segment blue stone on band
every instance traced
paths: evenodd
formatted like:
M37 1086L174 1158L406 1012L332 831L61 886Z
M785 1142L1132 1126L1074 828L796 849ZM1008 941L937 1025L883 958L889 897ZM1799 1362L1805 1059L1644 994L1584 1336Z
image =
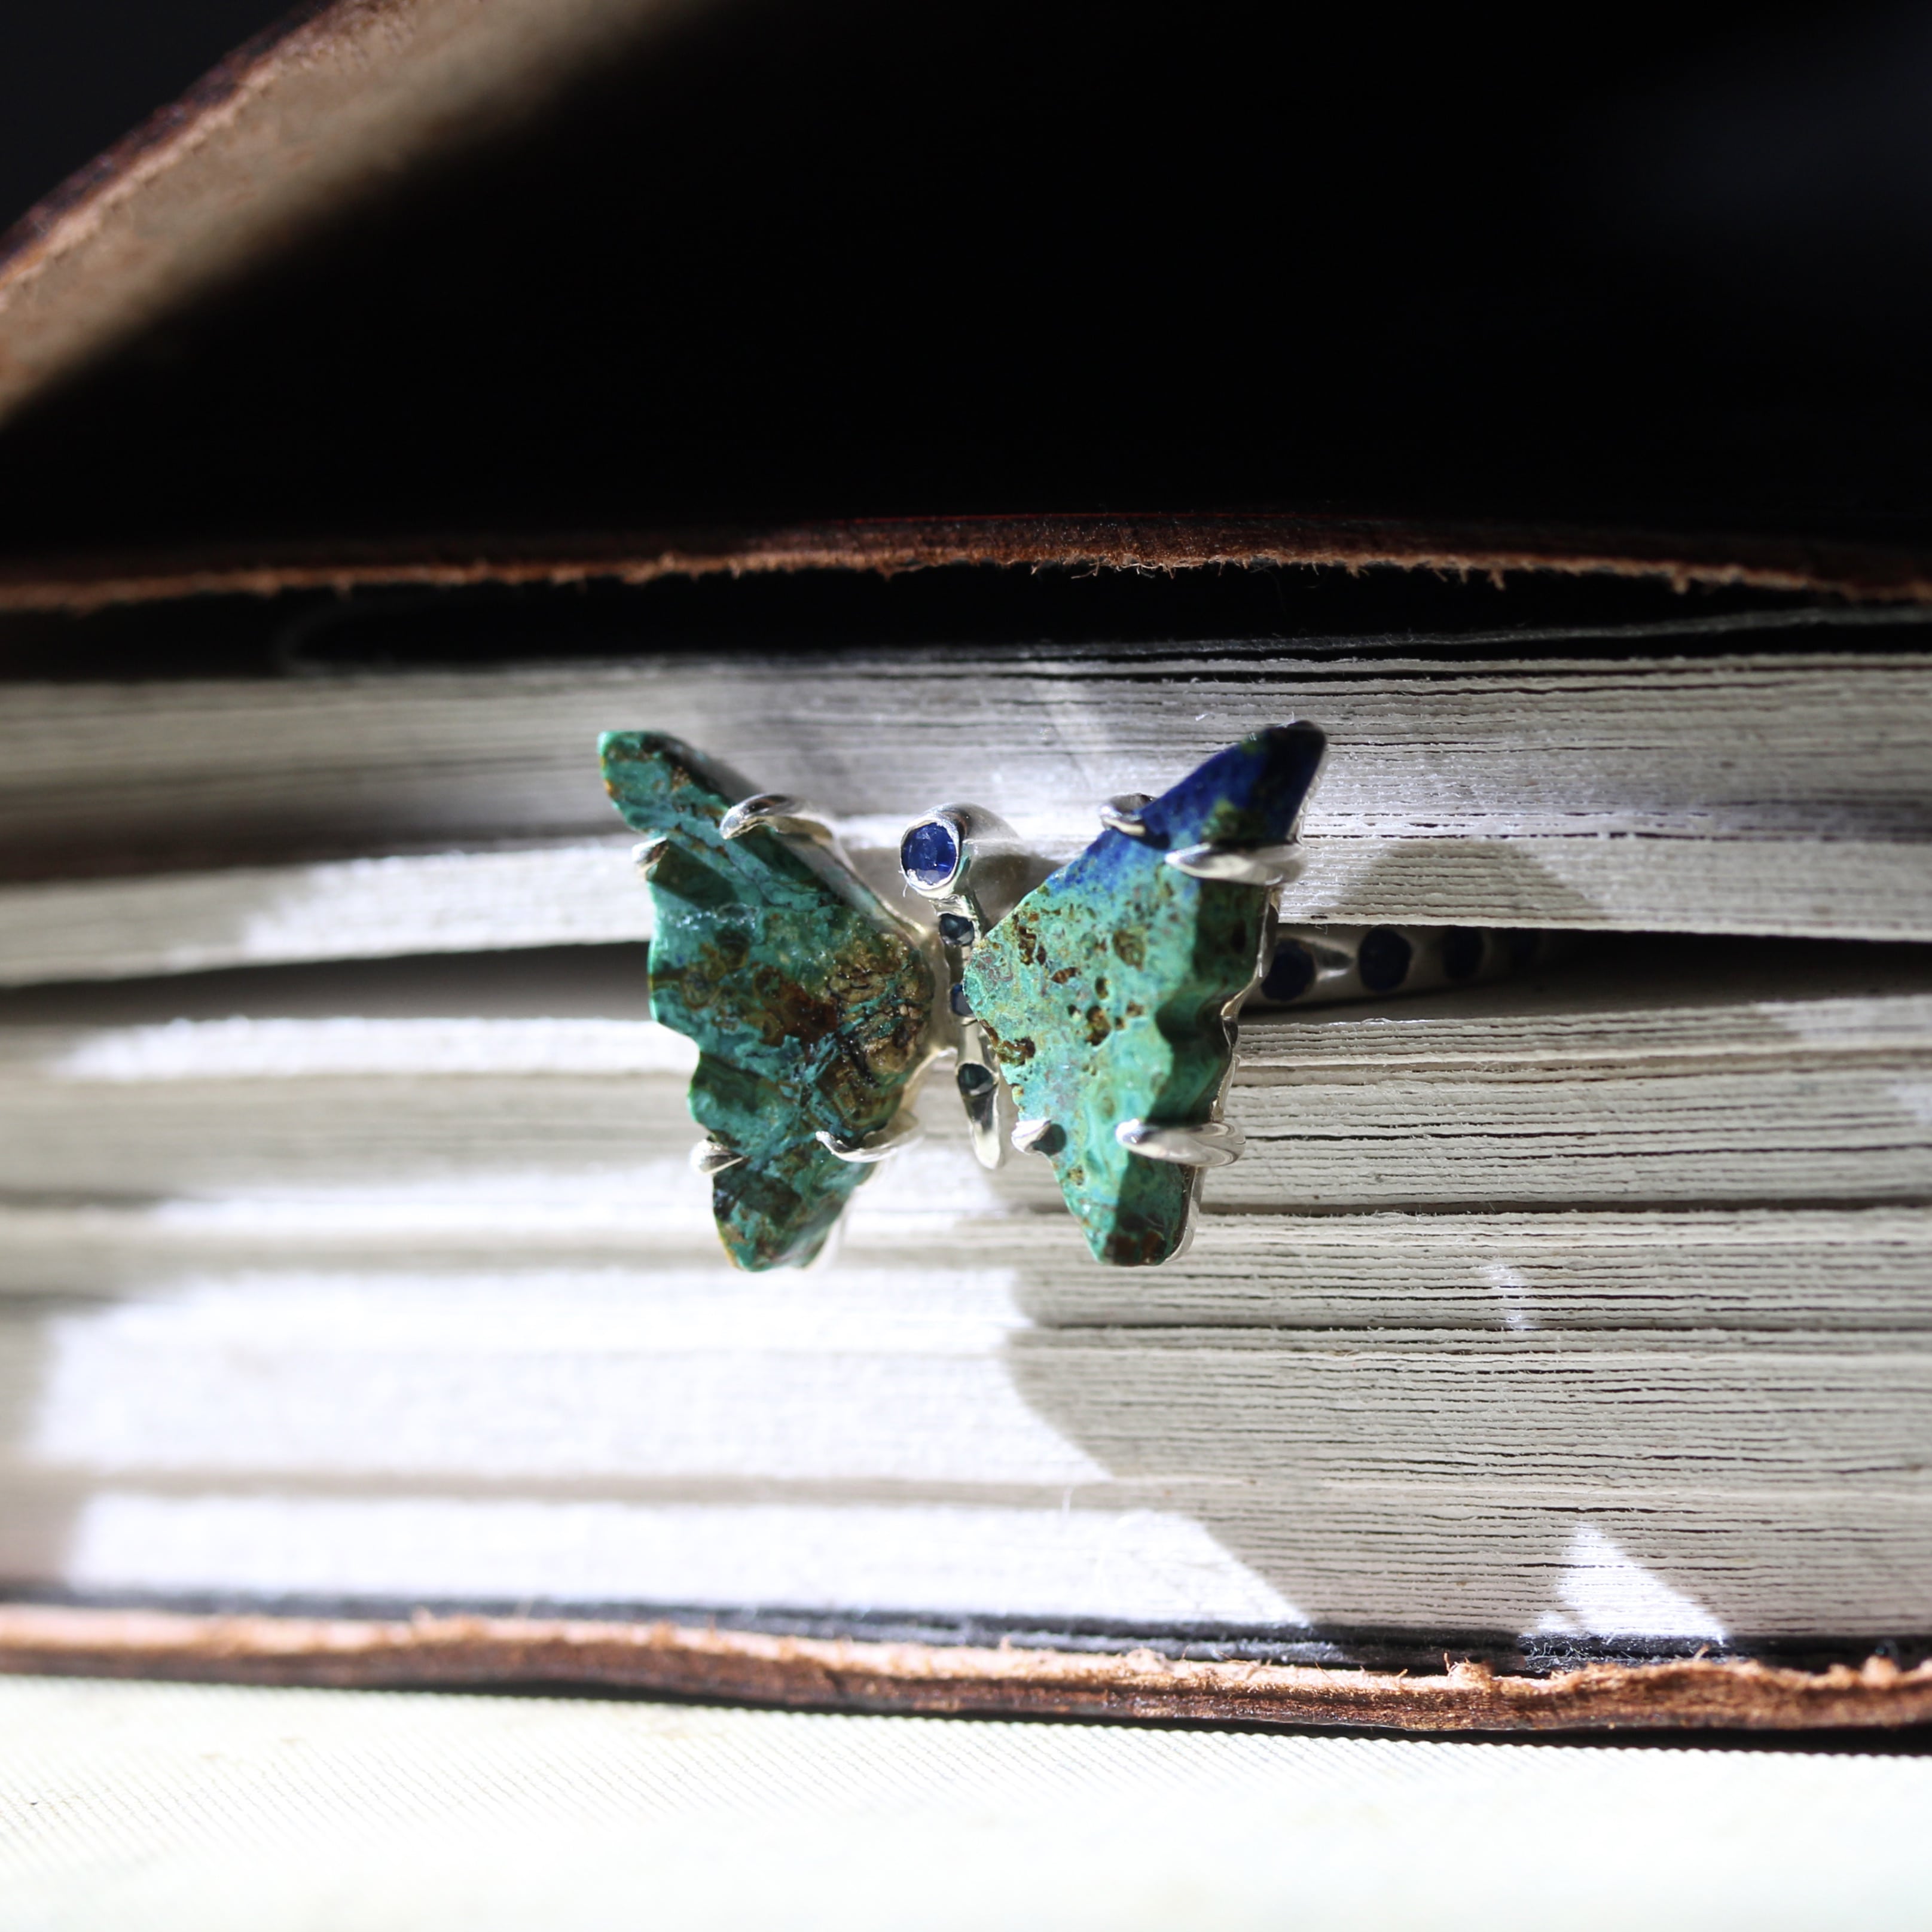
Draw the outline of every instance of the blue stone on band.
M1363 986L1372 993L1388 993L1400 988L1408 976L1415 950L1408 938L1392 926L1376 926L1364 936L1358 954L1358 968Z
M951 881L958 869L961 854L958 841L953 828L943 820L931 819L911 826L903 836L900 851L900 863L904 873L916 886L928 890L944 887Z
M1264 999L1286 1004L1302 997L1315 982L1317 975L1316 962L1308 948L1292 938L1280 940L1261 986Z

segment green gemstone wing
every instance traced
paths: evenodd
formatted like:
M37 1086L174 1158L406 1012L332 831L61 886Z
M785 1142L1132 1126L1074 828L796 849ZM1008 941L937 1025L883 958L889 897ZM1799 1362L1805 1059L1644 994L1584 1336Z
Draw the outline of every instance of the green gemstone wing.
M1136 814L1142 836L1112 830L1037 887L974 947L962 982L1024 1122L1042 1124L1034 1144L1051 1158L1066 1200L1096 1258L1114 1265L1154 1265L1171 1258L1184 1244L1198 1184L1198 1169L1134 1154L1115 1136L1124 1122L1198 1127L1213 1119L1233 1063L1232 1007L1253 985L1270 906L1266 886L1194 876L1166 862L1166 855L1205 844L1228 849L1267 848L1287 842L1319 766L1324 740L1312 725L1274 727L1222 752Z
M692 1116L715 1142L740 1158L712 1174L714 1216L730 1259L750 1270L808 1262L819 1251L849 1197L871 1168L838 1157L816 1137L822 1130L843 1145L862 1142L891 1123L926 1059L934 978L917 941L832 852L762 827L727 841L719 829L727 811L752 789L676 740L656 733L606 733L598 743L604 784L629 826L664 841L649 872L655 925L650 963L653 1017L694 1041L700 1053L688 1096Z

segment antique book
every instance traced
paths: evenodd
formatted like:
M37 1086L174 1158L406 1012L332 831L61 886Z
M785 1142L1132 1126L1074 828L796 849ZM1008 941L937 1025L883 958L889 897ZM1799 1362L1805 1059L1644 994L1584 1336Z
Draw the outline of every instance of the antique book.
M946 22L704 4L342 1L302 10L32 214L0 258L0 1667L376 1682L604 1683L820 1705L1459 1726L1901 1725L1932 1716L1932 532L1910 505L1923 414L1852 324L1859 265L1808 256L1839 310L1766 302L1748 264L1650 234L1646 172L1496 172L1419 105L1366 170L1348 88L1281 127L1274 76L1322 57L1259 25L1238 86L1177 86L1220 30L1161 16L1099 36L1066 8L969 47ZM738 1150L692 1118L693 1042L666 1024L662 830L620 818L599 780L599 734L661 734L744 776L707 807L892 934L908 960L1003 941L902 876L901 836L943 803L999 815L1034 876L1148 826L1168 788L1298 722L1327 746L1299 825L1172 847L1178 876L1270 893L1312 979L1250 1001L1214 1117L1102 1120L1098 1144L1204 1164L1193 1244L1157 1268L1101 1264L1066 1212L1042 1118L988 1171L968 1099L970 969L919 994L951 1033L900 1118L808 1154L878 1167L809 1268L734 1271L713 1218ZM1529 71L1426 36L1376 52L1462 123ZM1292 187L1321 298L1280 300L1273 234ZM1046 182L1093 216L1064 247L1033 247ZM1218 191L1149 148L1147 89ZM1470 293L1471 206L1509 210ZM1146 236L1186 232L1191 267L1147 258ZM1345 273L1335 236L1374 231L1376 258ZM1792 407L1787 368L1844 372ZM1576 113L1628 118L1608 78ZM1341 72L1365 28L1321 28Z

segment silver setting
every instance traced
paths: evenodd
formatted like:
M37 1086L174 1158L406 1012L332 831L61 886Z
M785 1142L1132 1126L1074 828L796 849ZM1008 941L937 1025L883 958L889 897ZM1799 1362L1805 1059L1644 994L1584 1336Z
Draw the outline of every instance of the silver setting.
M668 846L668 836L660 833L640 842L632 848L630 856L633 866L647 883L652 877Z
M940 909L970 916L979 932L988 931L1052 868L1043 868L1025 850L1012 828L996 814L970 803L949 803L936 807L911 821L902 838L902 852L906 839L923 824L943 825L952 836L957 856L951 872L943 880L929 884L916 878L902 861L902 874L910 889Z
M975 808L965 806L941 806L924 814L909 824L901 838L901 873L910 890L936 904L952 900L969 868L972 855L970 842L975 817L990 819L991 814L975 812ZM952 868L943 880L930 884L919 879L905 864L902 856L905 843L920 826L933 823L944 826L951 835L956 850Z
M730 808L719 821L720 835L728 841L736 840L758 829L768 829L781 834L805 837L829 845L836 841L827 815L821 808L803 800L788 794L764 794L746 798Z
M954 1081L966 1114L976 1159L989 1168L1001 1164L1015 1110L1010 1091L991 1062L978 1056L984 1046L983 1030L976 1025L970 1028L971 1040L962 1039Z
M962 1020L959 1027L961 1039L956 1079L967 1116L975 1157L982 1167L991 1171L1004 1165L1017 1110L1010 1089L992 1064L984 1030L976 1022ZM985 1076L985 1084L970 1090L967 1084L976 1072Z
M694 1172L702 1176L711 1176L743 1162L745 1156L709 1136L697 1142L691 1150L688 1162Z
M874 1165L914 1145L923 1138L923 1127L915 1118L902 1112L884 1127L857 1142L847 1139L828 1130L818 1130L814 1138L840 1160L858 1165Z
M1211 1120L1191 1126L1173 1126L1133 1120L1118 1124L1114 1132L1116 1141L1132 1154L1162 1162L1201 1168L1228 1166L1240 1158L1246 1138L1240 1128L1225 1121Z
M1046 1118L1019 1121L1012 1130L1010 1137L1012 1146L1020 1153L1044 1153L1047 1150L1041 1144L1056 1132L1056 1124Z
M964 1006L963 974L974 945L1052 869L1027 851L1012 827L998 815L978 806L956 802L938 806L910 823L905 838L924 824L943 824L952 836L958 854L952 870L944 880L928 884L916 878L902 860L902 872L909 888L933 905L939 920L939 940L945 970L943 1018L950 1022L958 1058L955 1080L967 1115L975 1156L983 1168L993 1170L1004 1163L1016 1110L1009 1089L998 1073L986 1033Z
M1163 862L1186 874L1202 880L1235 883L1272 889L1289 881L1299 870L1300 855L1297 848L1289 844L1245 848L1204 843L1164 853Z
M1145 838L1148 828L1138 814L1143 808L1152 801L1152 795L1142 793L1120 794L1108 800L1098 808L1098 816L1102 827L1136 839Z

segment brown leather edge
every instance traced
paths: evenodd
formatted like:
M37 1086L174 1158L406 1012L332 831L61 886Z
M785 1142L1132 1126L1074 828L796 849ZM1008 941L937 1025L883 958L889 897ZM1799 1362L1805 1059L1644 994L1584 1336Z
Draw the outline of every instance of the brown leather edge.
M542 110L573 78L652 37L702 0L308 0L222 62L184 95L56 189L0 242L0 419L13 417L148 330L353 218L373 198L392 196L406 181L454 165L470 150Z
M333 6L336 0L302 0L289 12L226 56L178 98L164 106L53 188L0 235L0 284L30 270L43 254L68 245L94 204L121 194L170 149L195 138L196 128L278 61L285 46Z
M1235 514L1053 514L868 520L796 524L752 530L618 533L566 537L334 542L184 552L0 561L0 611L85 611L112 604L210 594L270 595L295 590L569 584L599 580L640 584L659 578L833 568L889 574L952 565L1165 572L1197 568L1288 566L1358 570L1383 566L1496 579L1526 571L1658 579L1679 588L1726 585L1882 601L1932 602L1932 554L1878 546L1750 536L1669 537L1655 533L1259 513Z
M1932 1662L1906 1671L1882 1657L1811 1672L1746 1660L1698 1659L1634 1666L1598 1664L1541 1677L1500 1674L1477 1662L1448 1663L1442 1675L1414 1676L1318 1667L1169 1660L1146 1650L1119 1655L783 1636L676 1625L420 1613L406 1622L221 1615L0 1604L0 1671L370 1688L506 1685L594 1687L824 1709L1012 1715L1052 1715L1484 1732L1666 1727L1771 1730L1900 1726L1932 1721Z

